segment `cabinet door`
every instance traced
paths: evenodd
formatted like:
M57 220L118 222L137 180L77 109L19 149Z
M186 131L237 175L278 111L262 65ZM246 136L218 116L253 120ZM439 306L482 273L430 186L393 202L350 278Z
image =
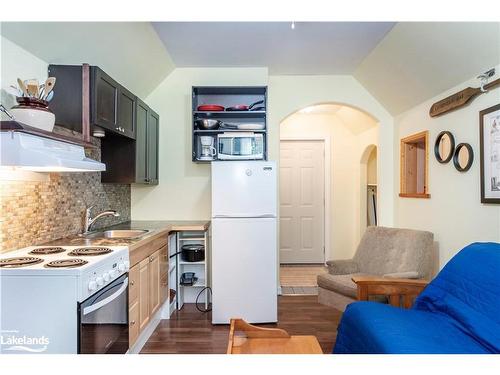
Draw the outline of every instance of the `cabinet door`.
M147 183L147 127L148 115L149 108L145 103L138 99L136 107L136 135L135 178L135 183Z
M149 300L150 296L150 281L149 268L150 262L149 257L140 262L139 267L139 318L140 326L139 328L141 332L148 323L150 319L150 304Z
M159 138L159 116L153 111L149 109L148 119L147 134L147 162L148 160L147 177L149 184L158 184L159 178L158 166Z
M96 67L92 67L92 91L91 95L92 105L92 123L109 130L116 132L118 125L118 106L119 84L104 72L100 69Z
M139 301L137 301L131 305L129 309L129 349L134 344L137 339L139 335L139 309L140 305Z
M160 306L167 300L169 295L168 282L169 263L168 248L168 244L159 249L159 255L160 263L159 261L160 273Z
M119 88L118 111L118 123L117 130L121 133L131 138L135 138L136 125L136 117L135 113L136 109L136 96L129 91L122 87Z
M129 308L138 300L139 294L139 290L140 278L139 280L140 272L140 268L139 264L138 264L129 269L129 289L128 293L129 297Z
M158 309L160 305L160 262L159 255L160 251L159 250L150 256L149 273L150 278L149 283L149 288L150 294L149 298L150 306L150 315L152 316Z

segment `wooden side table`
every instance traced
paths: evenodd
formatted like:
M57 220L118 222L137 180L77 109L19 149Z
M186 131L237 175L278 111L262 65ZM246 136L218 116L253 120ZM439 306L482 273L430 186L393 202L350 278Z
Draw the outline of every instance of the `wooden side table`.
M241 319L231 319L231 322L227 354L323 354L320 346L315 336L291 336L284 330L280 329L262 328L249 324Z

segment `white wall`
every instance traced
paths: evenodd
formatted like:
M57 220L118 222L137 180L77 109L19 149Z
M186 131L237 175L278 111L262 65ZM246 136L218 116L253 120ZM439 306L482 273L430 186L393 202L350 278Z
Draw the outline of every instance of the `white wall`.
M362 126L354 123L346 123L338 116L333 113L296 113L288 117L280 125L280 139L325 139L325 146L330 148L324 153L326 157L330 156L330 172L329 191L327 191L330 209L325 214L327 218L325 225L329 226L330 237L325 240L326 252L326 260L351 258L359 240L360 213L359 208L360 191L361 157L367 146L378 142L378 135L377 124L373 119L363 116L360 120L366 120L370 123L365 124L361 133L353 131ZM357 111L348 107L348 111ZM366 209L363 216L366 217ZM326 173L324 178L328 178Z
M432 231L439 244L441 268L459 249L474 241L500 241L500 206L480 204L479 125L479 111L500 103L500 87L476 98L469 106L436 118L431 118L428 113L430 106L435 102L467 87L478 87L478 82L475 78L451 89L446 92L415 107L399 116L395 119L396 127L399 131L398 143L400 138L425 130L429 130L430 151L429 160L429 185L430 199L396 198L396 226ZM465 173L457 172L452 162L443 165L437 162L433 153L434 142L438 133L444 130L452 131L457 144L463 142L470 143L474 152L474 162L471 169ZM399 177L399 160L395 159L394 174Z
M160 184L155 187L132 186L132 219L137 220L194 220L209 219L211 215L210 172L210 164L194 164L191 159L191 134L192 130L191 107L191 86L246 85L267 85L268 75L267 68L177 68L147 97L146 101L160 116L160 149L159 162Z
M379 220L380 225L394 226L394 197L395 193L394 154L395 150L393 118L368 91L366 91L352 76L269 76L269 104L270 110L269 121L270 127L269 154L271 158L275 160L279 159L279 125L286 117L300 109L316 104L325 103L333 103L344 104L363 111L375 118L380 125L379 130L378 178Z

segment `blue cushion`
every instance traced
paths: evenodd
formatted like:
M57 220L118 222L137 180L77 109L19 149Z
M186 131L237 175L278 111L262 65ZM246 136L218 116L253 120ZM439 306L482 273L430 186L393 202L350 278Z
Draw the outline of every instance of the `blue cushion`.
M417 299L412 309L406 310L386 305L369 302L359 302L348 305L340 323L334 353L500 353L500 243L476 243L468 246L458 253L426 288Z
M338 354L345 353L403 354L458 353L490 353L487 349L468 336L443 315L411 309L406 310L375 302L356 302L347 306L339 327L334 352Z

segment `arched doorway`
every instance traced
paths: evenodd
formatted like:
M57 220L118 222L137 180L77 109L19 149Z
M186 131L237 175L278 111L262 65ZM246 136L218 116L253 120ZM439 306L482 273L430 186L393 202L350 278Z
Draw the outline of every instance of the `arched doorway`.
M359 217L360 219L359 234L360 239L368 226L378 225L378 219L377 182L377 166L378 162L377 155L377 147L375 144L371 144L366 147L361 156L360 163L360 170L359 187L360 195L359 199L360 205L360 212Z
M348 106L330 103L324 103L306 107L286 117L280 124L280 243L281 283L284 288L290 282L303 283L302 287L312 286L316 284L315 276L324 267L319 267L314 271L312 265L324 264L325 261L334 258L347 258L359 239L359 227L366 226L366 217L360 218L359 181L362 154L367 146L376 144L378 139L378 123L370 116L363 112ZM291 274L293 280L287 280L287 273ZM287 268L294 264L295 268Z

